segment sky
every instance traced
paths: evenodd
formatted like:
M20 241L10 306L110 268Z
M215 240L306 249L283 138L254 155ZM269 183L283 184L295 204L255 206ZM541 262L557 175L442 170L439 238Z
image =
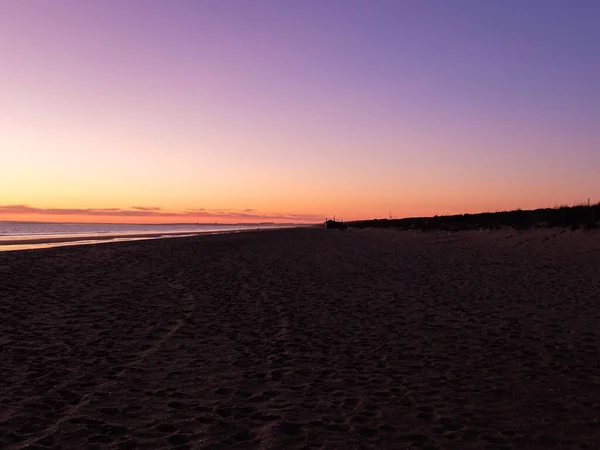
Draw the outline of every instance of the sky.
M600 3L596 0L289 0L174 0L116 0L94 1L0 0L0 220L123 222L234 222L245 221L318 222L334 215L345 220L480 212L600 201Z

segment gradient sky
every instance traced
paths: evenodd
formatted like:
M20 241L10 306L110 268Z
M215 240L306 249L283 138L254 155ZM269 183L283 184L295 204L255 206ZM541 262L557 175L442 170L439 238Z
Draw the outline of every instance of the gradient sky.
M256 0L134 1L0 0L0 220L167 221L201 222L250 220L317 221L334 214L346 220L387 216L390 209L395 217L542 207L600 199L600 2L596 0L388 0Z

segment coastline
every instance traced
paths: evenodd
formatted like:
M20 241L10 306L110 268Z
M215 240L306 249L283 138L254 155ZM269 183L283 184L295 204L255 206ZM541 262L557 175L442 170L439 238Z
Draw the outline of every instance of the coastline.
M0 252L0 447L7 450L31 448L230 448L234 449L369 448L488 448L557 448L600 448L598 358L600 306L600 232L490 230L455 233L364 229L338 233L312 227L118 243L54 248L41 252Z
M285 228L296 228L290 226L281 228L272 226L265 228L255 227L257 228L234 229L219 231L185 231L133 233L111 234L79 235L60 235L37 237L38 236L22 237L4 237L0 238L0 252L7 251L35 250L37 249L58 247L62 246L85 245L90 245L107 243L136 241L158 239L166 239L207 235L239 233L258 231L266 231L277 230Z

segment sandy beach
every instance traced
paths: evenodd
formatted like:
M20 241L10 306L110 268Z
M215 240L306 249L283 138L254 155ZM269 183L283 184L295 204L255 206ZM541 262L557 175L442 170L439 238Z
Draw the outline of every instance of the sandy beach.
M388 230L354 230L344 233L317 228L154 240L0 253L0 449L97 449L545 449L600 449L600 232L551 230L412 233Z

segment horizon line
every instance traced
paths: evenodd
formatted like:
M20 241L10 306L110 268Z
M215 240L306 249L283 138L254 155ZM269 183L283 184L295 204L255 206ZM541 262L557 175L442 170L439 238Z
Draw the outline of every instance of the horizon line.
M229 223L219 222L96 222L92 221L88 222L76 221L50 221L28 220L6 220L0 219L0 223L40 224L71 224L84 225L88 224L99 225L208 225L225 226L248 225L311 225L318 222L306 222L276 222L272 221L252 222L233 222Z

